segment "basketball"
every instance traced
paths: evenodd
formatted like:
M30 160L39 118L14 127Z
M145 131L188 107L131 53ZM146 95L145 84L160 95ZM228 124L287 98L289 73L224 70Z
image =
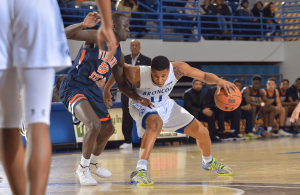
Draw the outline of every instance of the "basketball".
M241 93L239 89L235 89L237 90L236 92L231 89L231 92L232 96L227 95L223 87L218 95L217 92L216 92L214 97L216 105L218 108L224 111L232 111L238 108L241 103L242 99L242 97Z

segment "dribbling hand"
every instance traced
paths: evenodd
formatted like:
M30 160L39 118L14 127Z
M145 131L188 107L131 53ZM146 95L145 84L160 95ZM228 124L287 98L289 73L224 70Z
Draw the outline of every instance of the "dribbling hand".
M139 97L138 102L142 105L150 108L151 110L154 106L155 107L151 102L150 100L142 97Z
M219 94L222 87L224 89L227 94L231 96L231 94L230 89L234 90L236 93L237 89L236 85L230 82L226 81L223 79L219 78L216 83L217 85L217 94Z

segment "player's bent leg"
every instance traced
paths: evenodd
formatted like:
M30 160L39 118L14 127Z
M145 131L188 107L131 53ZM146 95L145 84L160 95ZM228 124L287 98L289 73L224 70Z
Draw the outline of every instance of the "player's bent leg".
M100 132L97 137L96 141L94 145L93 151L91 156L90 167L92 173L102 178L107 178L111 177L111 172L109 171L103 167L98 163L100 154L102 153L109 139L113 134L115 131L114 127L111 121L110 122L103 124L101 124L101 128Z
M90 161L91 156L98 134L100 133L101 123L97 115L94 111L90 104L87 100L82 100L75 108L75 114L76 118L82 122L86 127L88 131L84 134L82 148L82 156L81 161L76 171L76 175L80 181L81 186L82 185L97 185L97 181L92 177L90 170Z
M194 121L187 126L184 130L185 134L193 137L197 140L197 144L198 146L201 150L203 158L202 164L202 168L207 171L214 170L220 175L227 176L232 174L233 172L231 168L219 162L214 158L212 158L210 153L211 151L211 143L208 131L196 118Z
M140 155L140 159L137 164L136 171L131 174L131 181L134 185L143 186L152 185L155 183L148 177L147 170L147 163L155 142L162 129L163 124L162 120L158 114L150 114L152 115L148 115L145 121L146 132L143 136L141 143Z
M24 164L25 156L25 152L22 141L20 135L20 131L21 113L19 97L19 90L17 78L17 72L15 68L13 68L6 70L0 70L0 132L0 157L13 194L22 195L26 193L26 177Z
M28 142L26 148L26 157L25 161L27 172L27 194L44 194L46 189L51 159L51 143L49 133L50 115L52 92L53 83L54 83L55 72L54 68L44 68L38 69L22 68L18 68L18 72L21 83L22 104L25 115L25 122L28 126L27 128Z

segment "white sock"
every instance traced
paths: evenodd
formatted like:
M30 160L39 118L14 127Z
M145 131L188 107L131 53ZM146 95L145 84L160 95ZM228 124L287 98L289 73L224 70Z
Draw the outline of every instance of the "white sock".
M83 166L81 167L86 167L90 165L90 159L86 159L82 156L80 164ZM79 166L80 166L80 165L79 164Z
M91 164L95 164L98 163L98 162L100 155L98 156L94 156L96 155L91 154L90 162Z
M235 129L231 129L230 132L230 133L234 133L235 131Z
M267 130L268 133L272 131L272 127L270 125L269 127L268 125Z
M202 161L206 164L211 162L212 160L212 156L210 155L211 156L206 156L206 157L202 155Z
M256 130L254 126L253 128L253 132L257 131Z
M137 164L136 171L142 170L143 169L147 171L147 165L148 161L144 159L140 159Z

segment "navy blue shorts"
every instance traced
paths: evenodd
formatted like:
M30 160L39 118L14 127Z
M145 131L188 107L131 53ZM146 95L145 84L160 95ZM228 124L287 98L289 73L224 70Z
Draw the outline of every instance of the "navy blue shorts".
M108 111L103 99L102 91L100 90L96 84L92 86L86 86L79 82L75 81L70 78L66 77L61 84L59 91L60 98L65 107L72 115L74 124L78 124L81 122L76 118L75 113L75 108L81 101L86 100L88 101L95 112L99 118L102 124L111 122L111 118Z

